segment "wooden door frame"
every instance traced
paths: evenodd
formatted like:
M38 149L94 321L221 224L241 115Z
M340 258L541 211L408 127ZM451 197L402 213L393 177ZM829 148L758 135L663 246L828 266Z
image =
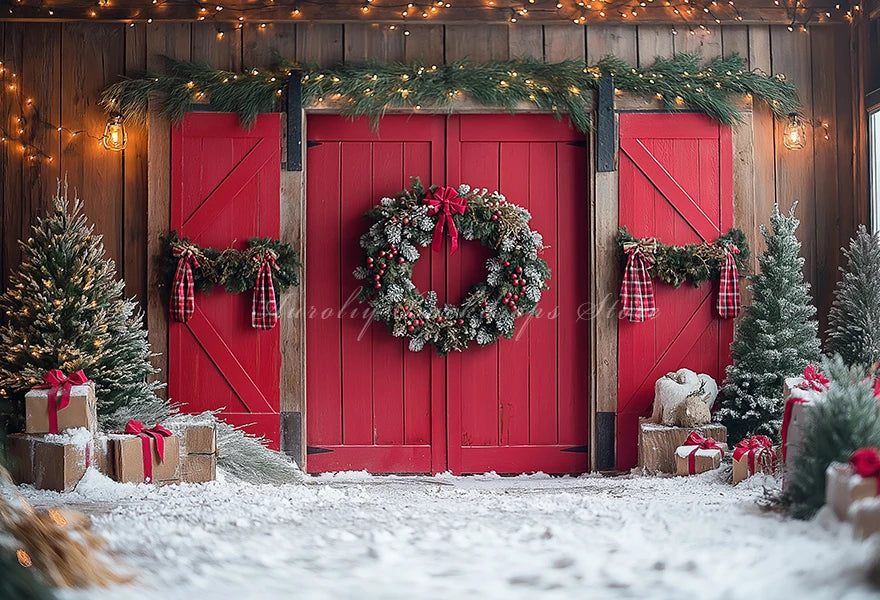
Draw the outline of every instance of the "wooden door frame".
M591 254L590 277L590 373L589 424L590 464L592 470L613 470L616 465L617 365L617 298L619 283L617 236L619 221L618 203L617 132L615 127L615 171L596 172L596 136L594 131L586 132L589 154L585 171L589 207ZM165 381L167 372L168 312L162 291L161 236L167 233L170 216L171 125L152 101L148 122L148 191L147 226L148 276L147 320L149 345L159 354L154 363L160 370L156 378ZM279 309L281 344L281 448L305 470L307 461L305 354L307 278L303 277L301 285L282 295ZM767 127L768 113L753 114L750 100L740 103L741 120L733 126L734 225L751 235L757 230L755 208L756 185L754 163L756 126ZM305 263L307 251L306 234L306 189L307 153L303 151L303 171L281 171L281 239L291 244ZM620 112L664 112L658 102L623 95L615 97L615 122ZM340 107L325 103L303 108L301 148L307 148L309 114L341 114ZM457 107L458 114L511 114L506 110L482 106L464 99ZM513 114L547 114L524 104L513 110ZM282 122L282 164L287 161L286 125ZM422 114L449 114L444 107L423 107ZM400 109L387 112L412 114L411 110ZM748 241L757 250L756 239ZM595 114L594 95L590 100Z

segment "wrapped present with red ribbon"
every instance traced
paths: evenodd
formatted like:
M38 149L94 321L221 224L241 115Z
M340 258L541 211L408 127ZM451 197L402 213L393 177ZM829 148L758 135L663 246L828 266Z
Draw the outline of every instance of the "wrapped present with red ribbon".
M718 468L724 455L724 448L711 437L705 438L696 432L691 432L683 445L678 447L675 452L676 470L676 475L694 475Z
M761 435L756 435L742 440L735 446L733 454L733 484L738 483L757 473L773 474L777 467L777 454L769 437Z
M84 428L92 432L96 430L97 423L96 402L94 386L81 369L68 375L58 369L52 369L43 376L43 382L33 388L25 394L26 433L59 433L67 429Z
M167 429L158 424L151 428L146 427L141 421L131 420L126 426L124 434L113 434L109 436L109 451L112 461L112 477L119 482L167 484L179 482L179 439Z
M826 472L826 503L841 520L847 520L850 516L852 505L860 500L880 496L880 453L876 447L857 449L852 454L848 463L831 463Z
M822 401L830 385L830 380L813 366L809 365L805 369L802 377L785 378L784 395L784 410L781 428L781 461L786 464L791 458L791 453L797 453L801 443L801 427L809 404Z

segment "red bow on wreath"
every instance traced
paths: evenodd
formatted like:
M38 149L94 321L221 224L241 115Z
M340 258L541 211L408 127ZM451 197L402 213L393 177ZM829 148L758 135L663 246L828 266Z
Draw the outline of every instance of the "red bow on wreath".
M58 411L67 407L70 401L71 390L73 385L84 385L88 383L88 379L82 370L74 372L67 376L59 369L52 369L43 376L44 383L36 386L35 389L49 389L47 406L49 426L50 433L58 433ZM60 388L62 392L60 403L57 400L57 394Z
M850 462L855 472L863 478L877 478L877 487L878 495L880 495L880 454L877 447L870 447L857 450L850 456Z
M451 254L458 248L458 232L453 219L453 214L457 213L463 215L467 205L467 198L459 197L456 190L451 187L439 187L432 194L425 197L423 202L429 206L428 215L431 216L440 213L433 233L432 250L439 253L442 248L442 241L444 226L448 227L448 234L451 238Z
M180 322L187 322L193 315L195 303L194 294L194 282L192 269L200 267L192 248L175 246L172 251L174 257L178 258L178 261L172 285L171 296L171 315L174 320Z
M164 437L168 437L172 435L170 431L157 423L153 428L146 428L142 422L135 420L130 420L125 427L125 433L136 435L142 439L143 468L144 474L144 481L148 483L152 482L152 462L150 438L155 440L157 455L160 463L164 462Z
M739 248L733 244L729 244L725 249L726 258L720 272L720 284L717 305L718 315L723 318L734 318L740 313L741 305L738 283L738 272L734 255L740 254Z
M620 292L620 305L619 316L633 322L642 322L656 315L656 306L651 278L648 272L648 265L654 263L653 254L656 248L656 241L652 238L640 241L624 244L624 252L628 257Z
M267 330L274 328L277 322L277 307L272 271L276 266L275 256L270 252L263 252L259 258L260 262L255 284L252 303L252 327Z

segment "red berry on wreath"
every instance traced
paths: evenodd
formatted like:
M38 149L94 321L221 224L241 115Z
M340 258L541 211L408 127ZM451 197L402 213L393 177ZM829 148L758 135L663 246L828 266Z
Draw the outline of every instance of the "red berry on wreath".
M514 294L512 297L513 301L517 301L518 300L520 296L518 294Z
M414 315L412 312L407 312L407 314L406 316L411 319L415 316Z
M505 267L509 267L510 266L510 262L508 261L504 261L504 265Z
M373 275L375 276L373 277L375 281L381 280L380 279L380 275L376 274L377 275Z
M488 302L486 301L484 301L480 304L484 307L487 307L488 306Z
M498 220L498 216L496 215L492 215L491 220L496 221Z
M385 257L386 256L386 252L383 250L379 252L379 256L381 257Z
M407 331L411 332L414 331L414 326L411 325L407 327Z
M513 294L511 292L507 292L505 296L505 298L509 298L512 297Z
M404 263L405 259L402 257L398 257L397 261L399 265L400 264Z
M515 270L517 274L518 273L522 273L522 268L518 266Z
M436 320L438 323L443 321L443 317L442 316L438 316L437 315Z
M408 218L404 218L403 220L403 224L406 225L408 225L410 221L410 219Z
M381 283L379 283L378 281L374 284L374 288L378 289L381 288Z
M458 325L462 325L464 324L464 320L462 319L458 319L457 322Z

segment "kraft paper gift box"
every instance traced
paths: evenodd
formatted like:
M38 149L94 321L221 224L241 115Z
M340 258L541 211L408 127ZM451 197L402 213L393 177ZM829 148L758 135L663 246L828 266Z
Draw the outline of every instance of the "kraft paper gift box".
M182 482L193 483L204 483L216 480L216 474L217 458L216 454L188 454L181 458L180 478Z
M72 491L85 473L91 462L93 440L91 432L84 428L68 429L60 434L35 435L27 434L14 434L9 436L8 445L10 457L14 463L12 474L14 482L32 484L38 489L66 492Z
M713 438L703 438L699 433L692 431L688 437L685 444L678 447L675 452L676 475L690 475L699 474L719 467L723 456L723 450Z
M770 440L765 436L754 436L738 443L733 452L733 483L736 484L757 473L773 474L776 470L778 464L777 453Z
M180 478L182 482L193 483L203 483L216 480L217 453L216 434L216 423L213 419L200 422L170 424L169 429L180 439Z
M853 503L849 512L849 517L853 527L854 536L864 539L880 532L880 497L872 497L859 500Z
M96 400L93 384L90 382L83 385L75 385L71 387L70 392L69 404L65 407L57 410L57 429L54 433L81 427L94 432L97 425ZM50 427L49 402L49 395L52 390L35 388L27 392L25 396L25 414L26 420L25 433L53 433ZM56 392L56 403L60 403L63 391L59 388Z
M803 430L810 413L812 407L825 400L829 382L827 378L813 367L808 365L802 377L793 377L784 379L784 409L783 420L780 433L782 442L780 456L782 464L792 464L802 449ZM783 490L787 490L792 482L792 472L786 468L783 472Z
M142 440L138 435L121 434L110 434L108 438L108 448L113 479L120 482L141 483L154 483L160 485L179 483L179 438L173 435L164 438L164 454L163 461L159 459L155 438L150 438L148 447L149 457L144 456L145 446ZM145 464L148 459L152 473L149 482L145 473Z
M848 520L850 508L854 503L867 498L872 498L878 496L878 482L877 477L862 477L856 473L852 465L845 463L832 463L826 471L826 503L840 520Z

